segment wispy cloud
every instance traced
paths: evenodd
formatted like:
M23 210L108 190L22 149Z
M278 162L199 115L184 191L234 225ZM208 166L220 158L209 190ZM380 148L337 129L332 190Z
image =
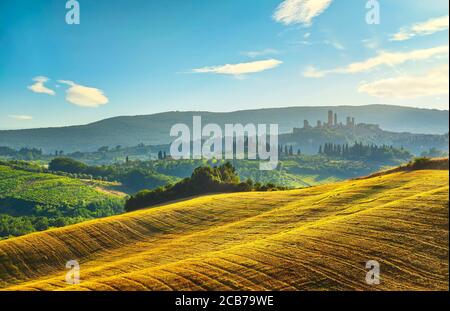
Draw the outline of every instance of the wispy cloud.
M30 86L28 86L28 89L36 93L41 93L51 95L55 95L55 92L52 90L46 87L45 84L48 80L49 82L49 78L42 76L38 76L32 79L36 82Z
M284 0L278 7L273 16L274 20L275 20L286 25L299 24L306 26L311 26L313 19L317 16L321 14L329 7L333 0Z
M387 98L395 98L404 99L449 94L449 65L447 64L439 67L423 75L417 76L409 75L405 75L393 78L385 79L360 85L358 91L361 93L366 93L372 96Z
M327 45L329 45L333 47L338 50L344 50L345 48L342 43L341 44L338 40L334 39L331 39L333 40L325 40L323 43Z
M33 119L33 117L29 115L9 115L10 118L21 121L28 121Z
M378 49L381 45L381 40L377 38L368 38L370 39L366 39L362 40L362 42L365 48L369 49L374 50Z
M381 52L376 56L361 62L356 62L343 67L327 70L320 70L310 65L304 72L304 77L317 78L336 73L339 74L352 74L370 71L381 66L393 66L405 63L409 61L415 61L424 60L441 57L448 57L449 49L448 45L431 48L414 50L409 52Z
M303 40L302 40L290 42L290 44L295 45L299 44L302 45L306 46L323 45L330 46L336 49L337 50L341 51L346 49L344 45L342 43L335 39L328 39L320 41L311 41L307 39Z
M449 29L449 16L448 15L440 17L429 19L428 21L417 23L411 26L401 28L399 32L391 36L390 41L403 41L408 40L416 36L421 36L430 35L442 31Z
M263 49L265 50L253 51L245 51L241 52L241 54L251 58L255 58L264 56L271 55L279 54L279 51L274 49Z
M238 76L242 75L260 72L275 68L282 64L282 61L274 59L250 62L234 64L229 64L217 66L205 67L191 70L196 73L208 73L230 75Z
M82 107L93 108L103 105L107 104L109 101L107 97L104 94L102 90L96 88L79 85L72 81L62 80L57 81L62 84L68 85L70 87L66 91L66 100L71 103Z

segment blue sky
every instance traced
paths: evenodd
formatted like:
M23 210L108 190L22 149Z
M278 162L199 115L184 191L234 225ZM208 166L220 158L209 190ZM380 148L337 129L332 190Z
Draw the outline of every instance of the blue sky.
M226 111L270 107L336 105L392 104L427 108L448 109L448 4L446 0L411 1L403 0L380 0L380 25L369 25L366 21L366 0L315 0L311 3L304 0L236 0L218 1L204 0L122 0L79 0L81 25L69 25L65 23L66 0L0 0L0 129L8 129L83 124L118 115L135 115L177 110L195 110Z

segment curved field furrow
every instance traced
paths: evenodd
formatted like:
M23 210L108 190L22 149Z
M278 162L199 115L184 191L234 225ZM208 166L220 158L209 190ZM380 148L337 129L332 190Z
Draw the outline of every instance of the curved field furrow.
M448 290L448 171L424 171L402 172L296 190L279 192L226 194L207 196L123 215L92 221L0 242L0 288L8 290L286 290ZM77 260L81 266L81 285L65 284L65 263L70 260ZM369 286L365 281L367 270L364 265L370 260L379 261L381 269L381 285Z

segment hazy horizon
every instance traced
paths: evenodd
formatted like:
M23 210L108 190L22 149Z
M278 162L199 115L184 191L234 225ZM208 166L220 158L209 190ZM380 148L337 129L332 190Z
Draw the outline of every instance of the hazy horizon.
M104 0L80 2L80 25L67 25L65 1L48 0L36 1L17 0L0 2L0 81L0 128L9 129L65 126L89 123L116 116L153 114L168 111L233 111L247 109L290 107L305 103L309 106L329 106L382 104L448 110L448 2L440 0L423 2L398 0L380 3L380 24L369 24L365 18L368 12L365 1L357 4L350 1L319 1L311 7L302 7L302 1L259 0L215 2L201 0L190 3L178 0L166 1L149 1L137 0L131 3Z
M103 121L109 119L124 117L147 116L162 114L167 113L186 113L190 112L209 113L225 113L223 114L232 113L250 111L258 110L279 109L302 108L323 108L354 107L377 106L385 106L407 108L415 109L445 111L450 111L447 109L427 108L419 107L402 106L398 105L378 104L370 104L366 105L339 105L331 106L333 105L323 106L309 106L305 105L295 106L273 107L264 107L253 109L247 109L224 111L219 111L197 110L177 110L163 111L150 113L123 115L107 116L104 118L85 123L79 123L58 125L54 125L38 127L18 128L4 128L0 127L0 131L17 130L39 129L42 128L57 128L62 127L81 126Z

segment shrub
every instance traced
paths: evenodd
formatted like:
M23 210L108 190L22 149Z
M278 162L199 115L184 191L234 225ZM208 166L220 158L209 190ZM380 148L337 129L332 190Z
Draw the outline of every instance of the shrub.
M423 169L427 167L433 161L429 158L425 157L421 157L419 158L415 158L413 162L411 163L411 167L414 169Z

